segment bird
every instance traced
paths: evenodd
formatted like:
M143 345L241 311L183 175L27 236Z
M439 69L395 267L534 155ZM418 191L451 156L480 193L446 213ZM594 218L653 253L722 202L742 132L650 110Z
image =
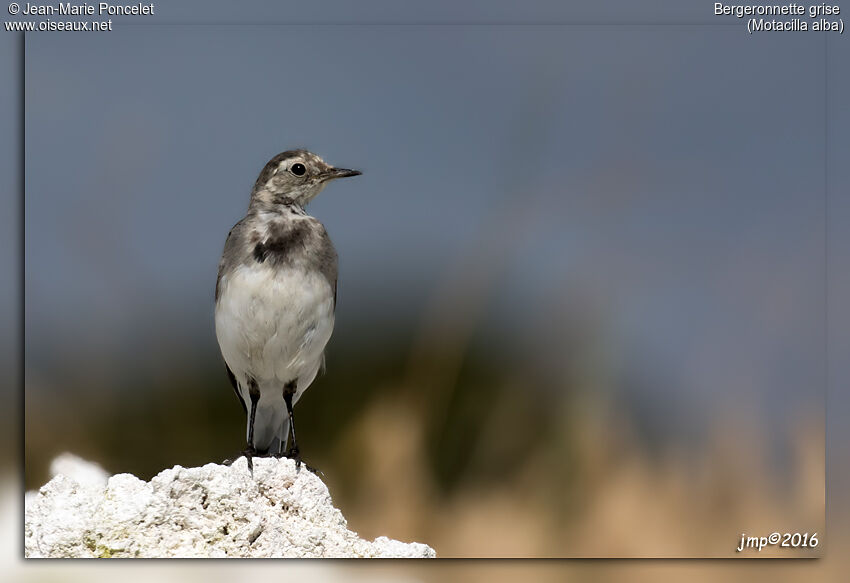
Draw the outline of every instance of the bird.
M247 213L229 232L219 264L215 289L215 331L230 383L247 417L247 446L243 452L252 471L252 456L290 457L299 469L302 461L296 437L293 408L324 366L324 351L333 331L337 297L338 255L323 224L305 211L305 207L333 180L360 175L361 171L331 166L317 155L304 149L293 149L277 154L266 163L252 187Z

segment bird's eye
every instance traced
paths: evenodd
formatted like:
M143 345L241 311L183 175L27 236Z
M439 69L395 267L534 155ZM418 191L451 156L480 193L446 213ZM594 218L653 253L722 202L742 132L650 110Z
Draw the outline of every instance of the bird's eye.
M306 172L306 167L300 163L295 163L290 168L290 172L297 176L303 176Z

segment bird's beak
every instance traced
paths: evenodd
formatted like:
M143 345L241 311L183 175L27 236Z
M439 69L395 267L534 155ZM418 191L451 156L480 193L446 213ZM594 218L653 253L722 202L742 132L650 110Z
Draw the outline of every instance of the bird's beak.
M326 181L335 179L340 178L356 176L363 174L361 171L349 169L341 168L332 168L324 173L323 180Z

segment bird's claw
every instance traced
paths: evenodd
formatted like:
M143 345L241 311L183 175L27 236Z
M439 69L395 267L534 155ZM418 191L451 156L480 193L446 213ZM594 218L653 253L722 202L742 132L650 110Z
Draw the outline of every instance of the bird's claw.
M300 471L302 464L309 471L315 475L322 477L324 476L323 472L309 465L301 459L300 451L296 448L290 448L288 451L282 454L278 454L279 457L283 457L294 460L296 467L296 471Z
M221 464L226 466L230 466L240 457L245 457L249 471L253 474L253 457L259 457L255 448L249 446L244 450L234 459L226 459L221 462Z

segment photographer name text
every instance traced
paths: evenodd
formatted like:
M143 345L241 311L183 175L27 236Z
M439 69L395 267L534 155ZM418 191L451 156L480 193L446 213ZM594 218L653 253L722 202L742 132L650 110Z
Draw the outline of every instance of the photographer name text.
M81 4L67 3L59 3L55 5L33 4L25 3L20 9L19 14L37 16L53 15L66 16L103 16L107 15L114 16L125 16L154 15L155 8L153 3L145 4L141 3L129 5L119 4L112 4L105 2L94 4L85 3Z

